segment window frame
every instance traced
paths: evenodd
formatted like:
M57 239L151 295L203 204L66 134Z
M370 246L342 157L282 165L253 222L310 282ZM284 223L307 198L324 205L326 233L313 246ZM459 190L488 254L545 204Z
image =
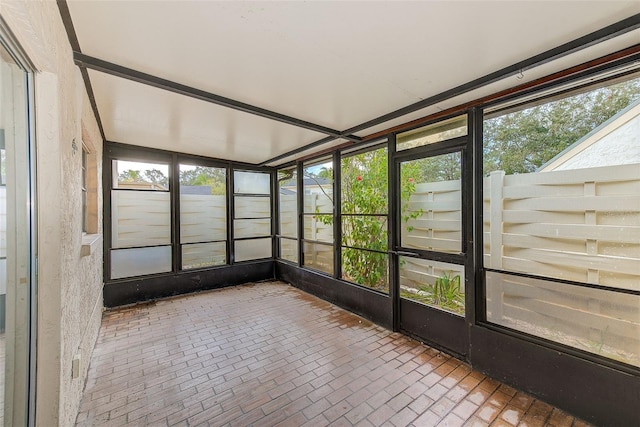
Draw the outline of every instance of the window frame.
M484 215L483 211L484 147L484 120L488 117L496 117L510 112L519 111L533 106L567 98L582 93L586 93L599 88L635 78L640 78L640 64L631 65L625 59L586 70L554 81L501 97L496 98L473 109L475 116L473 123L476 135L477 147L474 153L474 162L476 166L474 172L474 222L481 225L475 227L474 235L475 239L474 256L476 260L475 274L477 278L476 293L475 323L487 329L511 336L524 339L529 342L578 357L601 365L637 375L640 371L639 367L554 340L496 323L487 320L487 272L510 277L528 279L586 289L594 289L621 294L640 296L640 290L634 290L529 273L486 267L484 260L484 243L485 237L483 231Z

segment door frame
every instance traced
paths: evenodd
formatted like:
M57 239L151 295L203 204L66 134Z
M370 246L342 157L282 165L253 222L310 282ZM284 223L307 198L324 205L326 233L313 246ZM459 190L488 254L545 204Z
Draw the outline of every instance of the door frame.
M413 337L434 347L468 360L470 327L474 323L475 313L475 254L473 234L474 220L474 197L473 136L474 112L467 112L467 135L397 152L396 147L396 134L389 135L389 158L389 193L390 209L389 232L390 274L390 293L393 316L393 329ZM401 229L402 225L400 191L401 163L408 161L437 156L456 152L461 154L461 254L406 248L401 246ZM403 255L428 261L437 261L459 265L464 268L465 288L465 315L461 316L413 301L400 298L400 259ZM460 116L457 114L436 120L422 127Z

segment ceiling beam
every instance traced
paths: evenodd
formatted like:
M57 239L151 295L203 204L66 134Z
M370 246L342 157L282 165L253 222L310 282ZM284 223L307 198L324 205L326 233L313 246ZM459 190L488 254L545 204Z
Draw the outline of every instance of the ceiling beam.
M276 162L280 160L303 152L308 150L325 144L333 141L337 138L330 137L326 137L319 140L298 148L272 158L266 161L259 163L259 166L264 166L271 163Z
M66 0L57 0L57 4L68 38L70 44L73 51L80 51L80 45L72 21ZM106 138L104 129L97 106L92 86L89 77L88 72L85 67L79 66L81 73L85 86L85 87L96 122L103 141L104 142Z
M352 135L343 135L340 131L252 105L205 91L119 65L74 51L74 60L77 65L90 69L150 86L158 88L218 105L294 126L328 135L331 139L342 138L356 142L363 138Z

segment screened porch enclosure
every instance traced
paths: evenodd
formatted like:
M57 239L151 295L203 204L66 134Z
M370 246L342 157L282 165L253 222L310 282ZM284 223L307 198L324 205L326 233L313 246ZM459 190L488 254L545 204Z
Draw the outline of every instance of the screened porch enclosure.
M627 77L575 86L561 97L544 97L512 107L499 104L441 120L388 137L363 148L334 151L331 155L272 169L108 142L104 170L110 175L107 256L105 303L111 307L189 292L276 278L324 298L391 329L397 330L487 369L505 381L525 385L502 371L509 363L472 348L474 340L510 340L514 353L529 345L530 362L546 357L569 358L619 367L632 382L640 363L640 195L640 158L636 152L639 135L640 78L634 73ZM564 115L569 104L592 104L578 113L590 119L569 128ZM482 131L483 149L471 157L473 136ZM545 123L556 135L542 140L538 123ZM519 151L526 143L546 153L533 158L532 151ZM482 174L473 174L472 164L482 164ZM473 255L483 268L474 271ZM607 103L590 102L607 95ZM474 231L469 222L481 219ZM587 155L597 149L598 160ZM598 416L609 417L608 408ZM554 397L562 402L566 394Z
M637 3L587 2L581 14L572 2L548 2L544 14L533 4L465 2L368 3L367 14L385 18L384 32L354 3L313 2L272 4L192 2L180 9L171 1L151 7L145 2L61 2L59 8L104 141L102 168L104 306L112 308L249 283L279 280L345 309L377 325L445 352L483 373L597 425L635 424L640 390L640 22ZM194 28L202 29L206 47L191 36ZM352 37L340 37L336 26L353 30ZM139 32L139 22L159 23ZM463 19L452 28L451 16Z

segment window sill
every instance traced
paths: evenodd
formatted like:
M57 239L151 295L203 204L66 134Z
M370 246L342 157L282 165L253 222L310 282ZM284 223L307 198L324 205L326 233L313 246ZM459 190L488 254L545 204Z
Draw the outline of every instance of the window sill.
M81 257L88 256L94 253L94 252L100 245L102 241L102 234L83 234L82 238L81 253Z

